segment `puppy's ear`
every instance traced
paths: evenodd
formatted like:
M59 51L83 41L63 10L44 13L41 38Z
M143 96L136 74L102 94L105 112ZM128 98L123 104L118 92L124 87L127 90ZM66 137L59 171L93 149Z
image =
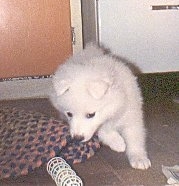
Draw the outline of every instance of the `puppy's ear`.
M53 83L57 96L61 96L62 95L69 90L70 86L70 81L68 80L62 80L58 81L57 78Z
M106 93L109 87L109 83L103 80L96 80L98 81L89 82L87 89L90 95L96 99L101 99Z

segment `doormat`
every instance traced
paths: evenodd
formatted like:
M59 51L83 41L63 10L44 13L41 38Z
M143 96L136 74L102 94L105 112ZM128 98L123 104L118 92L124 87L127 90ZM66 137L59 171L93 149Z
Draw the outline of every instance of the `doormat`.
M16 177L22 175L26 175L31 172L36 168L42 165L47 163L50 159L56 156L62 157L70 164L80 163L85 161L94 155L98 148L100 148L100 144L97 135L95 135L87 142L82 142L71 139L69 131L69 126L62 121L47 116L41 113L33 112L28 112L23 110L19 110L15 108L1 108L0 111L0 168L0 179L12 177Z

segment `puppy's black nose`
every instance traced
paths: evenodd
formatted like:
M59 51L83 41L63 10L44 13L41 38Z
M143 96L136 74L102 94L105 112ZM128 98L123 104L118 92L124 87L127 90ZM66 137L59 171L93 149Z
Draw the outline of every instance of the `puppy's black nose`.
M80 135L75 135L73 139L76 141L80 141L79 142L84 140L84 137Z

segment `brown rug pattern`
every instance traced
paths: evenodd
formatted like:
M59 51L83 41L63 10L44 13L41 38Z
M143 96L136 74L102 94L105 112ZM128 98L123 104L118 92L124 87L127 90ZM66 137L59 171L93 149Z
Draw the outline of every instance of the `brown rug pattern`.
M89 141L84 143L71 139L68 126L61 121L58 121L43 114L34 112L27 112L23 110L19 110L15 108L4 108L0 110L0 175L0 179L4 178L13 177L21 175L25 175L32 171L36 168L41 166L42 164L46 164L52 157L59 156L65 159L69 163L71 164L83 162L87 159L94 155L98 148L100 148L100 144L97 136L96 135Z

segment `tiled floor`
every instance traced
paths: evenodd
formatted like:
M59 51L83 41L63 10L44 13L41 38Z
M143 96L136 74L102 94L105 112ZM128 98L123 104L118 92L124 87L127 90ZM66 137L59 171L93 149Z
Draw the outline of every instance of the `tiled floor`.
M162 186L166 184L166 179L162 172L162 165L172 166L179 163L179 103L173 101L172 97L166 96L166 94L161 94L155 97L145 98L145 103L144 107L146 128L148 132L147 145L149 154L152 164L151 168L145 171L135 170L130 167L127 159L124 153L117 153L112 151L107 147L103 146L92 158L84 163L74 165L73 168L83 180L85 186L132 186L136 185L155 186ZM45 167L42 167L27 176L19 177L15 179L0 180L0 186L55 186L54 182L48 174ZM58 114L46 99L31 99L27 100L0 101L0 107L7 106L11 106L28 110L38 111L46 114L50 116L54 116L58 118Z

